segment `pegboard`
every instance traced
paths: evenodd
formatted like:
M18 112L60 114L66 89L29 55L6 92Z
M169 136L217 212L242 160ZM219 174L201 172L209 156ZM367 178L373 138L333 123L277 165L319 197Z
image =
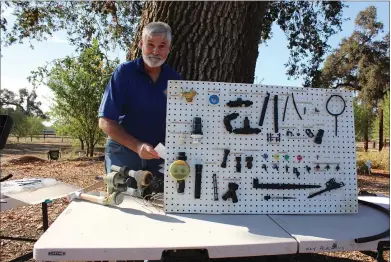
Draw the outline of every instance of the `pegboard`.
M351 92L343 90L304 88L298 87L187 81L169 81L167 92L166 142L165 177L165 211L169 213L232 213L267 214L357 213L358 208L353 105ZM177 158L179 152L185 152L191 169L190 175L185 181L185 189L183 194L177 194L177 182L169 173L169 167ZM250 128L259 128L260 132L256 134L236 134L228 131L223 118L233 113L238 113L237 118L229 121L233 129L244 128L244 119L248 118ZM254 179L258 179L259 184L285 184L316 185L320 188L290 189L274 189L254 188ZM202 137L197 144L191 136L194 117L200 117L202 124ZM201 187L200 199L195 198L195 164L202 164ZM337 183L343 182L344 186L321 194L309 199L309 195L326 188L326 182L334 178ZM232 198L223 201L223 196L228 190L229 183L236 183L239 188L235 191L238 201L234 204ZM252 102L251 106L233 107L226 106L228 102L239 99ZM346 103L335 96L331 98L327 107L333 115L344 109L343 113L337 117L337 135L335 135L335 117L329 114L326 108L327 102L332 95L340 95ZM262 109L268 94L269 98L264 116L263 126L259 126ZM183 92L189 92L193 89L196 93L191 102L184 97ZM229 149L225 168L221 167L225 149ZM239 173L236 168L236 157L241 157L241 169ZM253 157L251 169L247 167L246 157ZM315 141L319 134L319 130L324 130L320 143ZM214 173L217 186L217 200L215 200ZM279 111L275 114L275 102ZM275 115L279 118L275 127ZM294 172L293 168L297 168L298 172ZM261 167L266 164L266 169Z

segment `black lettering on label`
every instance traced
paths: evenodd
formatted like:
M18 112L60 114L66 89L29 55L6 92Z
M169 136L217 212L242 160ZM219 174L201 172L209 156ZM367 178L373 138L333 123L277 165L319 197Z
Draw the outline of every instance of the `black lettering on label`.
M66 255L66 252L60 251L52 251L48 252L48 255L51 256L62 256Z

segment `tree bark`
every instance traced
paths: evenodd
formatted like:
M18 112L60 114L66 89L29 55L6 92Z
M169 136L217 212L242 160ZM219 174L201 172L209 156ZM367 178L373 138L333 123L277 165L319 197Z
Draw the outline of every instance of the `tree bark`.
M383 147L383 109L381 108L379 108L379 151L381 151Z
M83 139L82 139L79 137L80 144L81 150L84 150L84 143Z
M89 144L89 151L87 156L93 157L94 149L94 137L95 136L91 135L88 142Z
M142 30L149 22L156 21L165 22L171 26L173 33L172 50L167 59L167 64L179 72L184 80L242 83L253 83L259 44L261 35L262 19L268 7L268 2L238 2L234 1L226 2L199 1L191 2L147 1L142 16L133 44L127 56L128 60L141 56L141 50L137 47L142 35Z
M90 149L88 141L86 141L86 147L87 145L86 153L87 158L89 155Z
M367 152L368 152L369 135L369 125L367 125L369 124L365 125L364 130L364 151Z

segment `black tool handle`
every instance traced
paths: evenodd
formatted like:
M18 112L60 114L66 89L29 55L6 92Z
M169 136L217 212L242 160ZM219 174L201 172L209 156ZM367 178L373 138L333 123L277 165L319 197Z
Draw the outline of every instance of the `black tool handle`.
M180 194L184 194L185 186L185 180L177 180L177 193Z
M263 124L263 122L264 120L267 107L270 95L270 93L267 93L267 94L264 100L264 104L263 105L261 114L259 122L259 126L262 126Z
M201 188L201 183L202 169L202 165L200 164L196 164L195 167L195 189L194 196L197 200L198 199L200 198Z

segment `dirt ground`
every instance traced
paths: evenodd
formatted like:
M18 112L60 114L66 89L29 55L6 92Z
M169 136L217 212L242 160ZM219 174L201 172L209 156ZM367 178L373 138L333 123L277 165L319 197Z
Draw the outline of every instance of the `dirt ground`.
M77 161L67 160L67 157L63 157L58 161L47 161L46 152L50 149L59 148L63 151L65 156L72 151L71 145L67 144L49 144L41 143L39 144L21 144L17 145L13 144L7 146L3 151L1 157L1 178L11 174L14 176L10 179L18 179L26 177L33 178L33 177L54 178L60 181L82 187L84 187L96 182L95 177L104 173L104 166L102 161ZM1 226L0 227L1 235L19 237L33 238L38 239L43 233L41 213L41 205L29 205L20 207L5 211L0 213ZM286 262L295 261L338 261L342 262L357 261L375 261L374 257L358 252L333 252L329 253L308 254L295 256L279 256L255 258L231 259L216 259L216 261L282 261ZM358 184L359 190L365 190L374 193L381 193L389 196L390 180L389 172L385 172L380 170L372 170L372 175L358 175ZM31 251L34 243L6 240L1 240L0 245L0 261L9 261L16 257ZM49 217L49 227L62 212L67 207L68 203L65 199L57 199L50 204L48 209ZM386 261L390 261L388 250L384 255Z

